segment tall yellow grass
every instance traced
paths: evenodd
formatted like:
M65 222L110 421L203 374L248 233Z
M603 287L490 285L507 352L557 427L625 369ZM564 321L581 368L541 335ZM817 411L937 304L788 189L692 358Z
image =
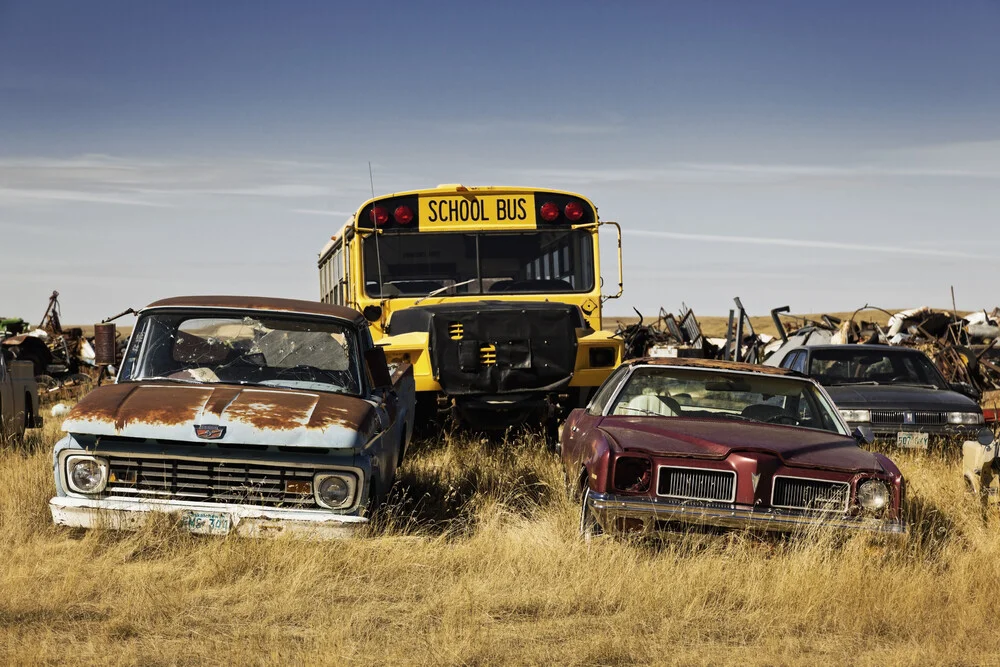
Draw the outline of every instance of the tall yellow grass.
M557 462L535 437L515 437L500 445L447 435L415 445L390 506L364 537L334 543L197 538L176 531L165 521L139 533L81 532L51 526L46 503L53 491L48 450L58 431L52 424L26 446L0 446L0 663L127 664L575 664L750 664L841 663L872 664L981 663L997 661L996 619L1000 617L1000 528L995 507L985 511L963 493L957 461L912 454L896 456L909 481L911 534L898 545L862 536L810 535L791 539L761 538L738 532L720 536L685 534L658 541L578 540L576 506L566 498Z

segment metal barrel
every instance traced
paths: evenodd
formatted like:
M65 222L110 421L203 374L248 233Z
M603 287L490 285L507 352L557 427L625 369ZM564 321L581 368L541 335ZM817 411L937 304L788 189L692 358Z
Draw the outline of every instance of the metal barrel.
M95 360L98 365L114 365L116 362L116 329L115 324L111 323L94 324L94 338Z

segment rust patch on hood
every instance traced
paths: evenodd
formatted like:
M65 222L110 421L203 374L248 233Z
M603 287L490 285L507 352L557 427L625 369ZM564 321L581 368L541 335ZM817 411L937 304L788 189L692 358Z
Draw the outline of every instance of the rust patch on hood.
M240 423L261 431L290 431L298 429L321 431L336 426L360 432L371 423L375 409L367 402L357 397L281 389L245 388L232 386L122 383L97 388L85 397L68 415L67 420L111 424L119 432L131 425L168 426L203 423L230 424Z

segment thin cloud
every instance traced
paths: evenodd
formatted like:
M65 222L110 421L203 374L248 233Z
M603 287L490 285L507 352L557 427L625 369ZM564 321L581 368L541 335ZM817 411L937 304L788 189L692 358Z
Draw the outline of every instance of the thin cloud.
M683 241L743 245L818 249L836 251L863 252L910 256L958 259L992 259L990 256L950 250L866 245L829 241L758 237L700 234L634 229L623 229L623 235L627 235Z

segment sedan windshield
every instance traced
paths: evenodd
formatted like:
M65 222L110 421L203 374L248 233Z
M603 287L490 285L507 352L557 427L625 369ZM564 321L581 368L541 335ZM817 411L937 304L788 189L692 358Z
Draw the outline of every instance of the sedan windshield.
M289 316L262 317L259 313L186 313L164 312L144 315L137 324L119 377L119 381L156 380L196 383L224 383L262 385L335 392L357 395L361 392L360 372L356 362L356 347L352 327L327 319L312 319Z
M812 351L808 375L825 385L862 384L892 384L925 385L938 388L948 388L947 384L931 361L923 354L917 351L870 348L862 345L849 345L839 349L818 349Z
M714 369L688 369L659 366L637 367L613 400L606 414L628 416L687 417L750 421L805 427L847 435L846 431L828 400L810 381L794 378L727 372Z

